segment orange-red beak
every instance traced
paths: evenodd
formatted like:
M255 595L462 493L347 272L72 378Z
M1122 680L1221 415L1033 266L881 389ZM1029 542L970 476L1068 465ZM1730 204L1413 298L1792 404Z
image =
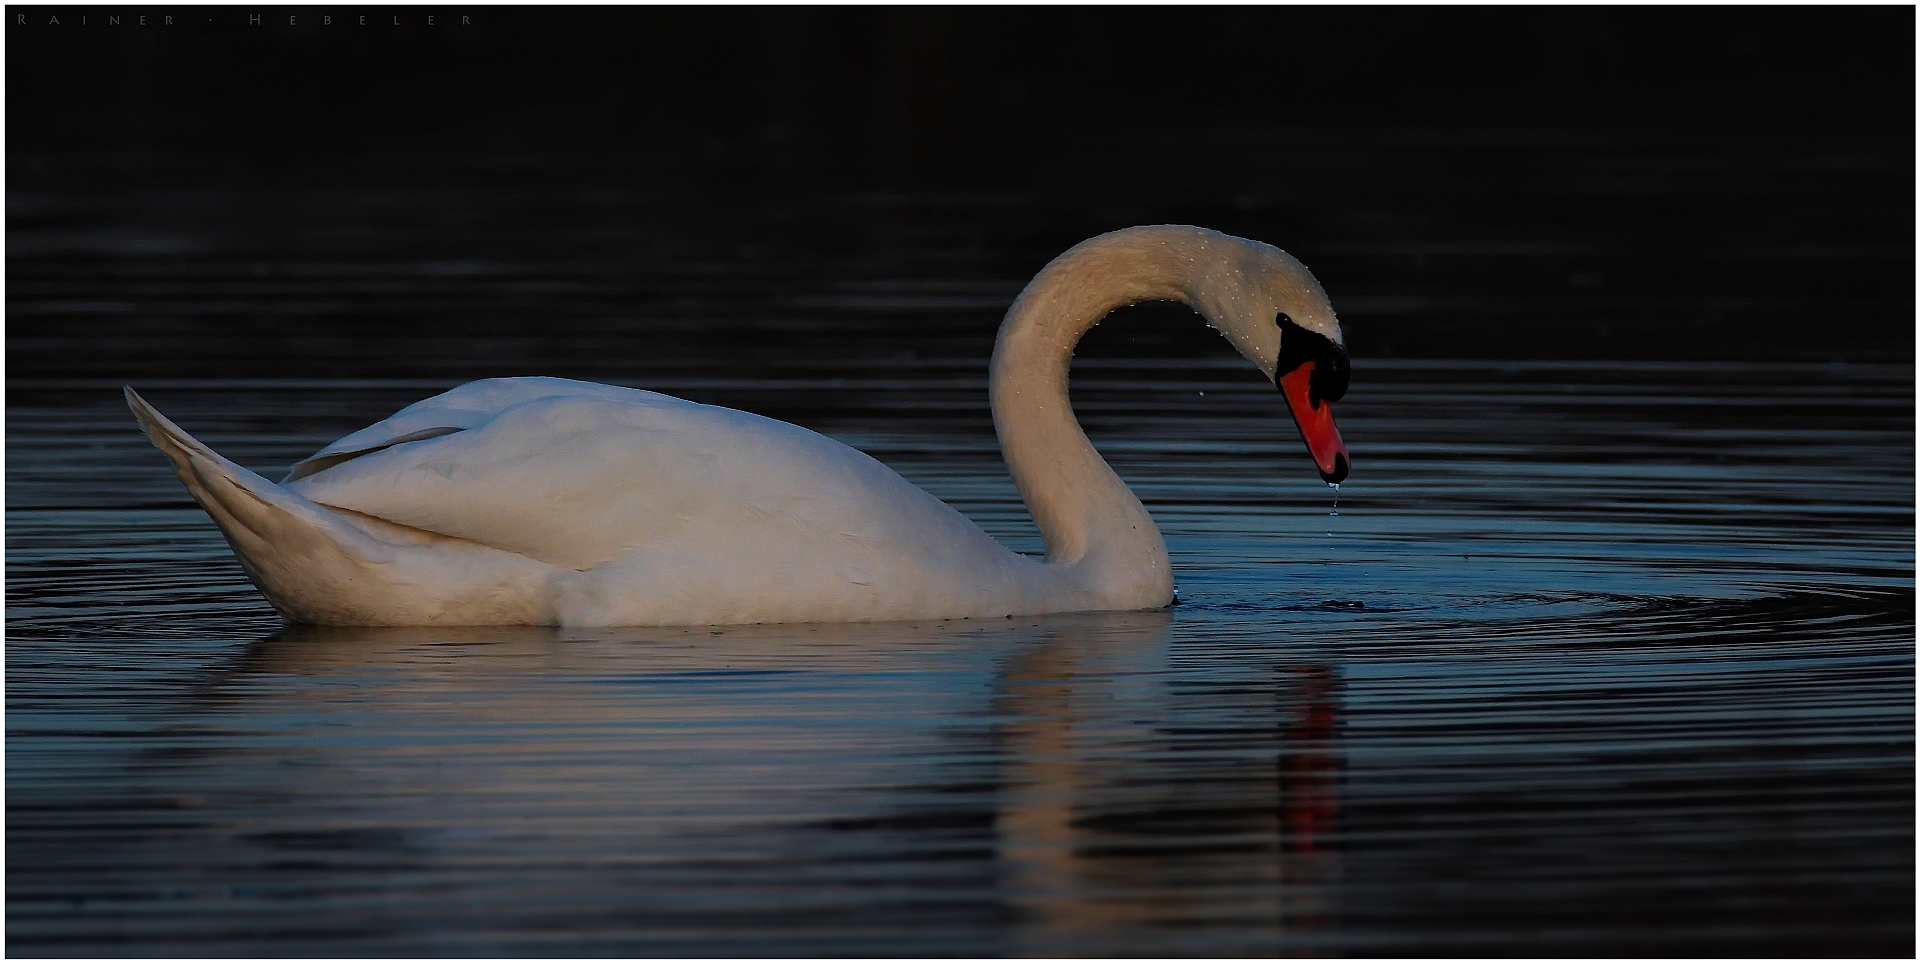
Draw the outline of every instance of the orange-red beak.
M1314 394L1311 383L1317 362L1309 361L1278 377L1277 382L1290 408L1296 423L1322 478L1329 483L1338 483L1347 477L1350 465L1348 454L1332 416L1330 403Z

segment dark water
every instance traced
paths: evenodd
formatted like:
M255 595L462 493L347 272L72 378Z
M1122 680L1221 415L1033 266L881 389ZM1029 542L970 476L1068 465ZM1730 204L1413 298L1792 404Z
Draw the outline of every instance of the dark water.
M223 61L212 39L127 41L122 62L69 38L42 49L11 33L7 205L7 951L17 955L687 954L1232 954L1911 955L1914 948L1914 367L1912 114L1841 90L1864 70L1911 76L1911 11L1892 26L1903 67L1847 26L1685 34L1679 83L1629 73L1674 57L1533 66L1545 87L1473 120L1433 115L1523 86L1495 71L1463 89L1434 52L1418 79L1309 60L1292 73L1374 86L1290 115L1245 91L1182 122L1178 98L1094 104L1107 59L953 88L958 63L992 47L998 21L939 12L808 15L706 34L601 30L603 48L646 42L642 67L578 57L530 18L524 51L503 32L460 55L372 46L342 61L293 33ZM203 441L268 474L403 405L475 376L548 373L635 385L796 421L874 454L1023 552L1041 547L999 459L985 405L985 365L998 317L1030 274L1074 241L1133 223L1193 222L1282 245L1315 269L1346 324L1356 368L1338 417L1355 462L1334 509L1273 389L1182 309L1125 308L1088 337L1074 366L1074 403L1090 434L1166 532L1183 602L1169 611L978 622L664 630L330 630L282 626L123 407L128 381ZM740 76L691 103L632 93L632 72L698 71L711 54ZM1819 64L1821 112L1726 66ZM1433 47L1421 20L1382 41L1367 10L1332 50ZM1275 12L1232 19L1234 42L1256 52L1296 34ZM1535 42L1627 14L1533 13ZM1329 122L1374 103L1402 105L1370 126ZM1108 32L1145 41L1166 15L1150 12ZM705 109L740 122L651 127ZM1243 79L1275 72L1260 58L1222 69ZM1197 19L1168 36L1218 34Z

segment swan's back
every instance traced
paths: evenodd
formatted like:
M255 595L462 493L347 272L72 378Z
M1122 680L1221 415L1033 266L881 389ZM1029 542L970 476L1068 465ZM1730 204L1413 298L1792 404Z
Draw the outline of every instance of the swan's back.
M322 450L290 473L286 488L315 503L497 548L582 574L568 579L575 606L618 609L568 622L674 622L674 611L712 610L717 596L737 600L734 622L755 609L804 605L818 619L879 618L931 610L974 616L994 608L1031 609L1021 600L1039 590L1040 563L1011 553L960 514L867 455L812 431L760 416L634 389L551 378L511 378L471 383L413 405Z

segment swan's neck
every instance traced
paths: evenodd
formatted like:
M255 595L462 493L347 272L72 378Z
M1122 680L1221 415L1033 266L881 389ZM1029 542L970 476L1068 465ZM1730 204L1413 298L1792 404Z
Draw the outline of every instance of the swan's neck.
M1073 349L1084 333L1115 308L1151 299L1186 302L1214 321L1206 274L1223 247L1239 241L1198 228L1164 227L1117 232L1077 245L1044 268L1014 302L999 332L990 370L991 406L1004 457L1045 542L1048 564L1061 566L1075 583L1126 609L1159 606L1172 602L1172 574L1164 541L1143 505L1095 450L1074 416L1068 399L1068 375Z

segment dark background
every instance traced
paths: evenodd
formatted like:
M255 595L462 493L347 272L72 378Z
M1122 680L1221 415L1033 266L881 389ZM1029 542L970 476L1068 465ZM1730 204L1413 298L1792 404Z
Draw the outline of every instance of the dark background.
M1193 222L1279 244L1312 265L1340 309L1356 357L1906 360L1913 358L1913 12L1912 8L686 8L10 7L8 14L8 362L12 377L562 373L632 380L635 363L699 357L719 346L772 360L800 354L985 354L1003 307L1041 263L1081 238L1134 223ZM1088 339L1091 353L1213 352L1218 341L1151 306L1128 310Z
M1898 144L1912 139L1912 11L1899 8L1111 8L596 8L168 7L14 8L30 25L10 32L10 122L27 147L222 149L256 166L303 166L298 154L407 149L654 148L670 129L766 140L855 184L939 173L943 182L1022 184L1058 166L1020 146L1069 128L1093 141L1178 128L1591 127L1761 133L1779 139L1831 137ZM176 16L176 27L132 26L133 12ZM40 23L61 14L64 28Z
M1025 906L1137 908L1159 931L1070 930L1037 953L1911 954L1913 949L1913 8L432 9L276 8L8 8L8 930L32 953L518 953L1005 953ZM1052 625L947 663L930 636L763 636L635 648L632 638L422 647L287 634L129 417L118 388L128 381L215 448L266 473L460 379L546 372L649 387L789 420L858 445L1024 551L1041 543L995 455L983 376L1000 313L1048 258L1098 232L1155 221L1199 223L1281 245L1313 267L1338 307L1356 362L1340 415L1357 469L1337 497L1310 470L1279 398L1249 365L1161 360L1232 351L1177 307L1125 308L1083 342L1075 413L1164 526L1184 592L1166 645ZM1074 770L1072 876L1010 877L1004 803L1041 766ZM840 654L799 668L788 652Z

